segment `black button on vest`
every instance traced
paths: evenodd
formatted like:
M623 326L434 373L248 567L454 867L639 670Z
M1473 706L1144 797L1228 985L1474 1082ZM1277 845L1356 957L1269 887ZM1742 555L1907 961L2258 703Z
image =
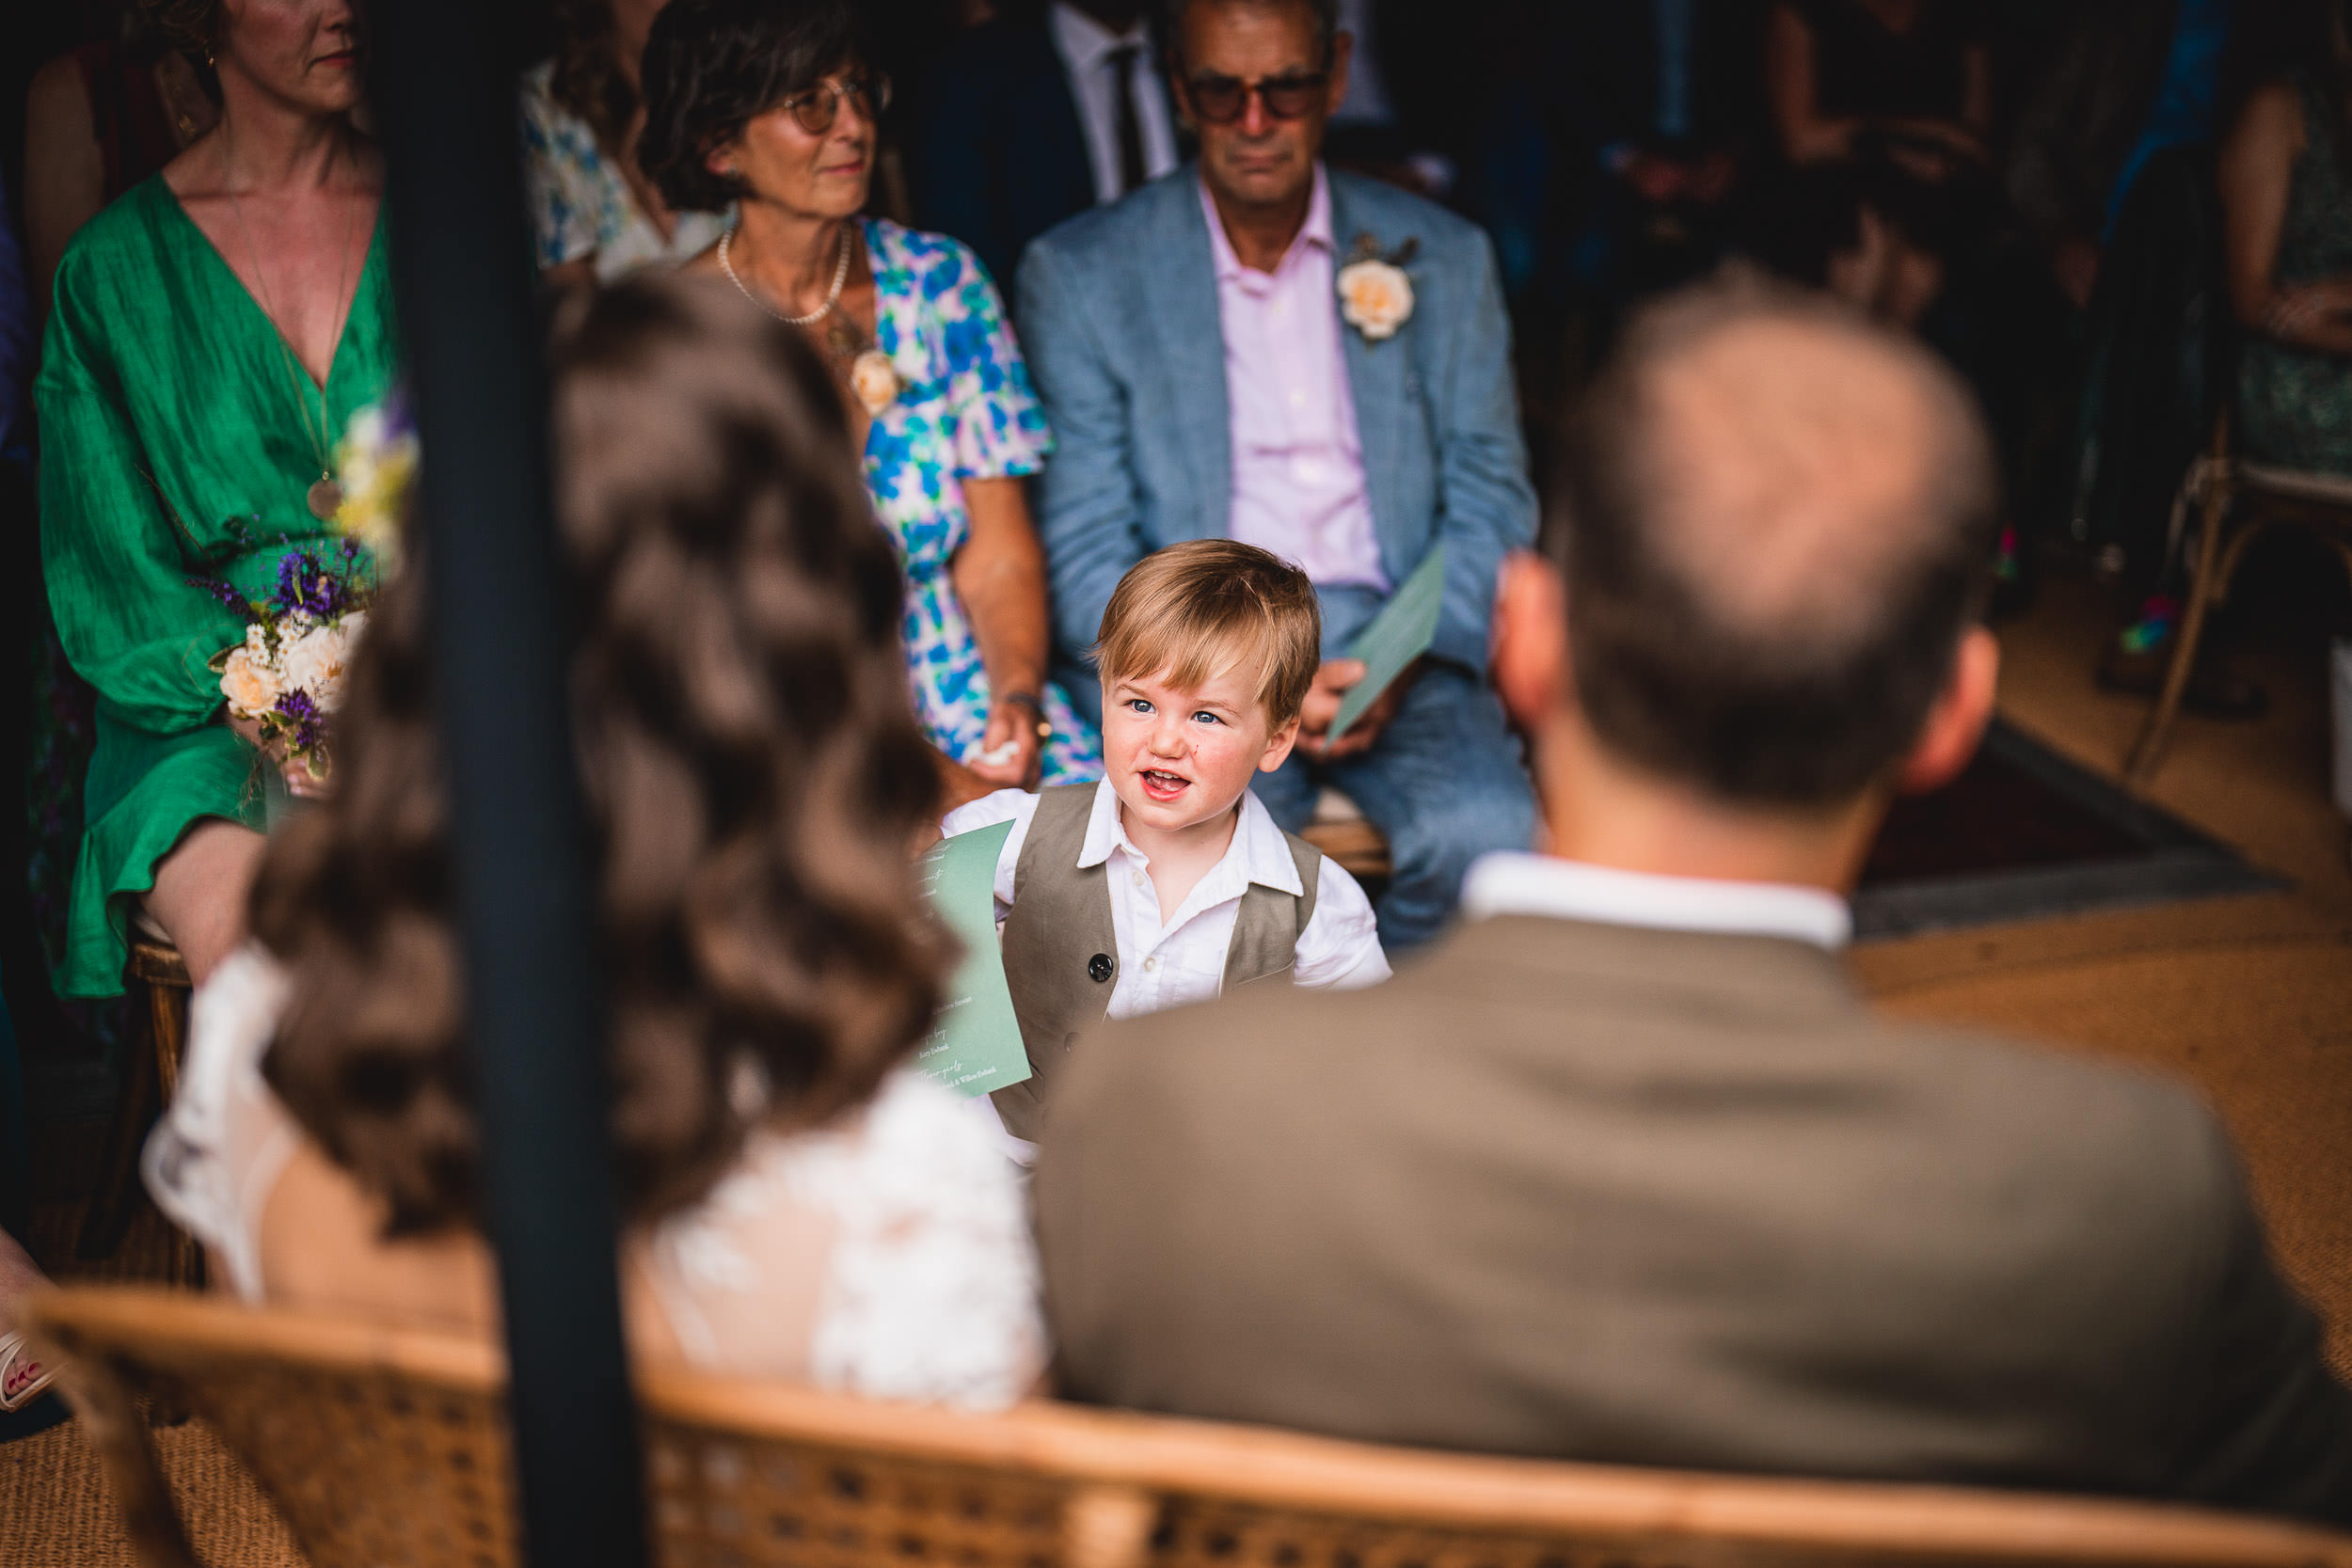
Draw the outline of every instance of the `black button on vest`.
M1098 953L1088 961L1088 974L1098 983L1107 981L1111 976L1115 966L1109 955Z

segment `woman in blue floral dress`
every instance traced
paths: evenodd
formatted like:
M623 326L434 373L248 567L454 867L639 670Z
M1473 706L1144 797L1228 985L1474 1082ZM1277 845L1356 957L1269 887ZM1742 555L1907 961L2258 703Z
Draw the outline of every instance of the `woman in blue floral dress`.
M825 351L845 393L878 518L898 542L908 586L903 636L916 710L949 768L949 803L993 787L1082 782L1101 775L1100 739L1046 675L1048 630L1045 569L1022 483L1041 467L1053 442L995 288L977 258L960 242L859 216L868 198L878 115L889 91L858 59L849 8L838 0L675 0L656 21L643 60L647 119L638 148L644 169L675 211L714 211L739 202L738 226L690 267L723 276L761 309L806 331Z

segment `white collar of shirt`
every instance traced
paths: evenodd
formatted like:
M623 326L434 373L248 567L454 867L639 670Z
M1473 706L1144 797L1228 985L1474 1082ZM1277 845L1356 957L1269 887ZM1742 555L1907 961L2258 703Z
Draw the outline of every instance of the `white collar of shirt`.
M1241 263L1230 241L1213 198L1204 182L1200 192L1212 242L1215 271L1219 281L1239 280L1262 285L1290 268L1308 245L1317 246L1327 254L1334 250L1331 199L1325 166L1317 161L1309 211L1301 229L1272 275L1257 273Z
M1069 69L1076 73L1097 70L1113 50L1131 43L1150 51L1151 34L1147 21L1139 21L1123 33L1115 34L1064 0L1058 0L1050 8L1049 24L1055 44Z
M1226 853L1184 900L1184 911L1207 908L1242 895L1252 882L1302 897L1306 892L1285 836L1254 793L1246 791L1240 804L1240 816ZM1099 784L1076 866L1084 869L1106 863L1115 850L1123 850L1140 865L1148 865L1149 859L1125 833L1115 791L1107 778ZM1184 911L1168 926L1180 924Z
M1820 889L1788 884L1719 880L1633 872L1525 852L1486 854L1472 865L1464 885L1460 908L1472 919L1518 914L1686 932L1772 937L1801 942L1830 950L1843 948L1851 937L1851 916L1846 901Z

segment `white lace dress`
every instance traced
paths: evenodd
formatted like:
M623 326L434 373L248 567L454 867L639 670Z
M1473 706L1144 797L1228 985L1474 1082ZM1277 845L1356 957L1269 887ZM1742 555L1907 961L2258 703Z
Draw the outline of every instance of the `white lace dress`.
M983 1408L1008 1406L1032 1387L1046 1359L1036 1262L1021 1175L959 1099L910 1069L891 1077L863 1115L839 1131L754 1134L738 1164L699 1204L658 1223L645 1248L654 1293L687 1360L704 1370L769 1376L781 1365L803 1367L818 1386L877 1397ZM161 1209L210 1248L245 1301L265 1299L259 1232L269 1196L304 1135L261 1076L261 1063L284 998L284 978L269 957L250 946L227 960L196 996L179 1092L143 1150L142 1174ZM827 1236L813 1329L805 1345L778 1346L767 1303L806 1294L807 1248L763 1244L777 1234L810 1235Z

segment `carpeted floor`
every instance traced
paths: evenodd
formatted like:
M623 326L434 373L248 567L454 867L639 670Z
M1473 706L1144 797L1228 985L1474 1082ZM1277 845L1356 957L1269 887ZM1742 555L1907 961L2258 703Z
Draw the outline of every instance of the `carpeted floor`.
M2328 801L2325 685L2318 658L2291 647L2249 646L2231 656L2270 693L2270 713L2251 724L2185 719L2147 797L2294 883L2294 891L1971 930L1859 948L1853 961L1865 987L1891 1011L1979 1025L2147 1065L2188 1078L2207 1095L2237 1140L2281 1265L2328 1321L2334 1364L2352 1379L2352 833ZM2004 717L2084 767L2113 779L2145 711L2145 702L2101 693L2090 676L2103 641L2122 619L2122 604L2087 578L2060 576L2047 582L2031 614L2004 628Z
M33 1437L0 1446L0 1563L15 1568L138 1568L96 1461L77 1424L70 1422ZM193 1421L150 1433L173 1490L191 1544L206 1568L303 1568L306 1560L250 1475L202 1423Z

